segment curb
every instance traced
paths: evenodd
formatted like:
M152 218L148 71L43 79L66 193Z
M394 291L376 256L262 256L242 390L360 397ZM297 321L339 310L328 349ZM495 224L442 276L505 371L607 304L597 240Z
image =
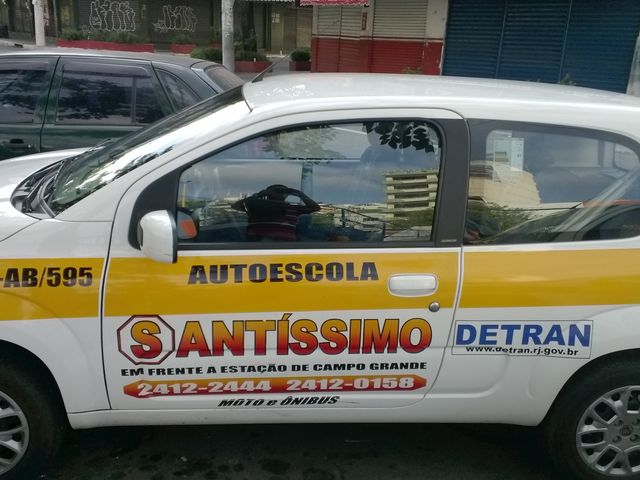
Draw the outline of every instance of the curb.
M0 39L0 46L6 46L20 48L29 49L33 49L37 48L35 44L27 42L24 42L20 40L4 39Z

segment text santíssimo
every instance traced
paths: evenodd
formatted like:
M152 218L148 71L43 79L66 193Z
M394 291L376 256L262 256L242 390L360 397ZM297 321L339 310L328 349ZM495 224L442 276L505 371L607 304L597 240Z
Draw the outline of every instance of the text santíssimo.
M432 328L427 320L420 318L411 318L401 323L399 318L388 318L381 322L377 319L354 319L346 320L334 318L319 322L308 319L289 320L292 314L286 313L278 320L233 320L229 329L224 321L211 321L206 330L200 321L187 321L178 337L176 357L187 357L193 353L200 357L223 356L227 352L234 356L255 355L266 355L268 350L280 355L309 355L319 350L328 355L349 354L396 353L401 350L407 353L419 353L430 346L432 338ZM164 345L161 337L162 327L152 320L146 319L132 323L130 334L134 344L130 346L131 353L141 359L154 359L171 346Z

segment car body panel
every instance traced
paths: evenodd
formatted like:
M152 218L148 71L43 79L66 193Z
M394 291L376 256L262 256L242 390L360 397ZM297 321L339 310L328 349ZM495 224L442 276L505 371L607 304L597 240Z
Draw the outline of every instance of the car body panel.
M456 182L469 180L469 122L498 119L623 133L631 145L640 138L640 100L586 89L513 82L398 76L313 74L266 80L243 86L245 100L203 117L171 134L185 138L50 219L16 223L16 233L2 241L2 261L22 267L30 260L39 275L58 260L73 268L88 267L100 275L100 287L90 291L86 308L48 299L49 292L23 293L12 301L51 304L50 320L36 312L22 320L27 324L79 321L86 330L73 330L70 336L92 335L84 347L64 339L50 351L29 340L20 320L6 318L0 325L0 338L34 349L60 383L72 426L79 428L119 424L325 422L371 421L493 422L538 425L570 377L604 355L637 348L640 337L637 260L640 236L608 240L502 245L463 245L464 218L436 218L433 226L450 225L455 235L411 246L325 244L317 245L207 245L197 248L179 247L175 264L156 263L140 252L135 218L139 198L146 198L145 211L166 210L167 200L175 206L181 190L176 186L148 198L143 195L164 179L179 176L193 164L249 139L303 126L378 119L440 121L447 149L458 144L464 153L457 161L446 151L446 162L459 162L455 168L444 166L439 190L453 197L438 212L457 212L452 204L466 204L466 194ZM432 342L420 351L332 352L342 340L328 325L329 345L299 339L294 353L287 333L294 321L304 321L322 334L323 322L349 319L401 326L420 318L432 328ZM417 363L404 369L388 367L395 379L420 377L419 388L349 391L317 387L319 380L341 380L342 387L383 380L379 364ZM314 263L312 275L329 264L352 265L351 279L306 278L299 283L280 281L283 267ZM213 381L284 381L311 380L306 390L226 390L222 395L210 390ZM413 297L393 294L392 276L433 274L440 281L435 293ZM57 357L69 344L78 363L86 360L89 372L75 372L93 391L78 393ZM238 277L214 277L215 267L236 265L243 273ZM234 327L256 321L236 345ZM257 271L276 271L271 277L249 276L250 264ZM38 254L25 256L24 245L35 242ZM367 261L375 266L375 273L362 274ZM271 341L257 335L266 324ZM315 367L336 364L341 368L327 371ZM265 367L243 374L242 366ZM148 153L143 145L130 158ZM74 282L67 294L72 295L81 287ZM226 339L213 348L216 333ZM419 345L412 332L408 345Z

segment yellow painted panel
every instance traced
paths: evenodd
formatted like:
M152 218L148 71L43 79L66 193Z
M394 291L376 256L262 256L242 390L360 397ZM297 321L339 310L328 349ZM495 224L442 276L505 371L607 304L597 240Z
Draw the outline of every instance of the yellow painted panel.
M99 296L104 260L97 258L70 258L64 259L57 258L53 259L0 259L0 320L31 320L53 318L99 317Z
M454 305L458 271L458 253L423 252L419 253L320 254L309 255L295 254L182 257L174 265L164 264L145 259L116 258L111 261L108 274L105 311L107 316L123 316L135 313L190 314L268 311L304 311L402 308L427 308L430 302L437 301L446 309ZM389 294L387 283L390 275L403 273L431 273L438 277L439 286L437 293L429 297L403 298Z
M614 250L539 251L517 252L465 252L464 257L464 276L460 306L464 308L553 306L640 304L640 249L618 249Z

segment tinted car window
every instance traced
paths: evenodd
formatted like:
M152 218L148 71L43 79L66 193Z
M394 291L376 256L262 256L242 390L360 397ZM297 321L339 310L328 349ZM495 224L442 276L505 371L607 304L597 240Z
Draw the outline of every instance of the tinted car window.
M134 83L135 97L134 103L135 111L135 123L140 124L147 124L152 123L164 116L159 103L157 95L150 77L139 77L137 76L133 78Z
M151 123L163 116L147 70L141 67L121 66L102 64L70 63L64 66L57 110L57 123L85 123L111 125L123 125Z
M479 241L499 244L610 239L630 237L639 234L637 207L640 202L640 146L626 138L604 132L528 124L487 122L472 130L472 145L466 239L470 242ZM637 206L629 211L629 205Z
M331 242L385 242L430 241L435 208L442 147L438 130L427 121L375 121L306 126L279 131L253 138L195 164L182 174L177 204L179 228L185 227L181 239L199 242L250 242L254 241Z
M242 79L222 66L214 66L206 67L205 71L206 75L220 87L221 91L225 91L243 84L244 83Z
M13 63L9 62L0 66L0 123L32 123L36 106L46 84L47 75L49 68L49 64L44 62L29 62Z
M173 108L177 111L197 103L200 99L187 84L171 73L161 70L157 70L157 73L161 81L172 104Z

